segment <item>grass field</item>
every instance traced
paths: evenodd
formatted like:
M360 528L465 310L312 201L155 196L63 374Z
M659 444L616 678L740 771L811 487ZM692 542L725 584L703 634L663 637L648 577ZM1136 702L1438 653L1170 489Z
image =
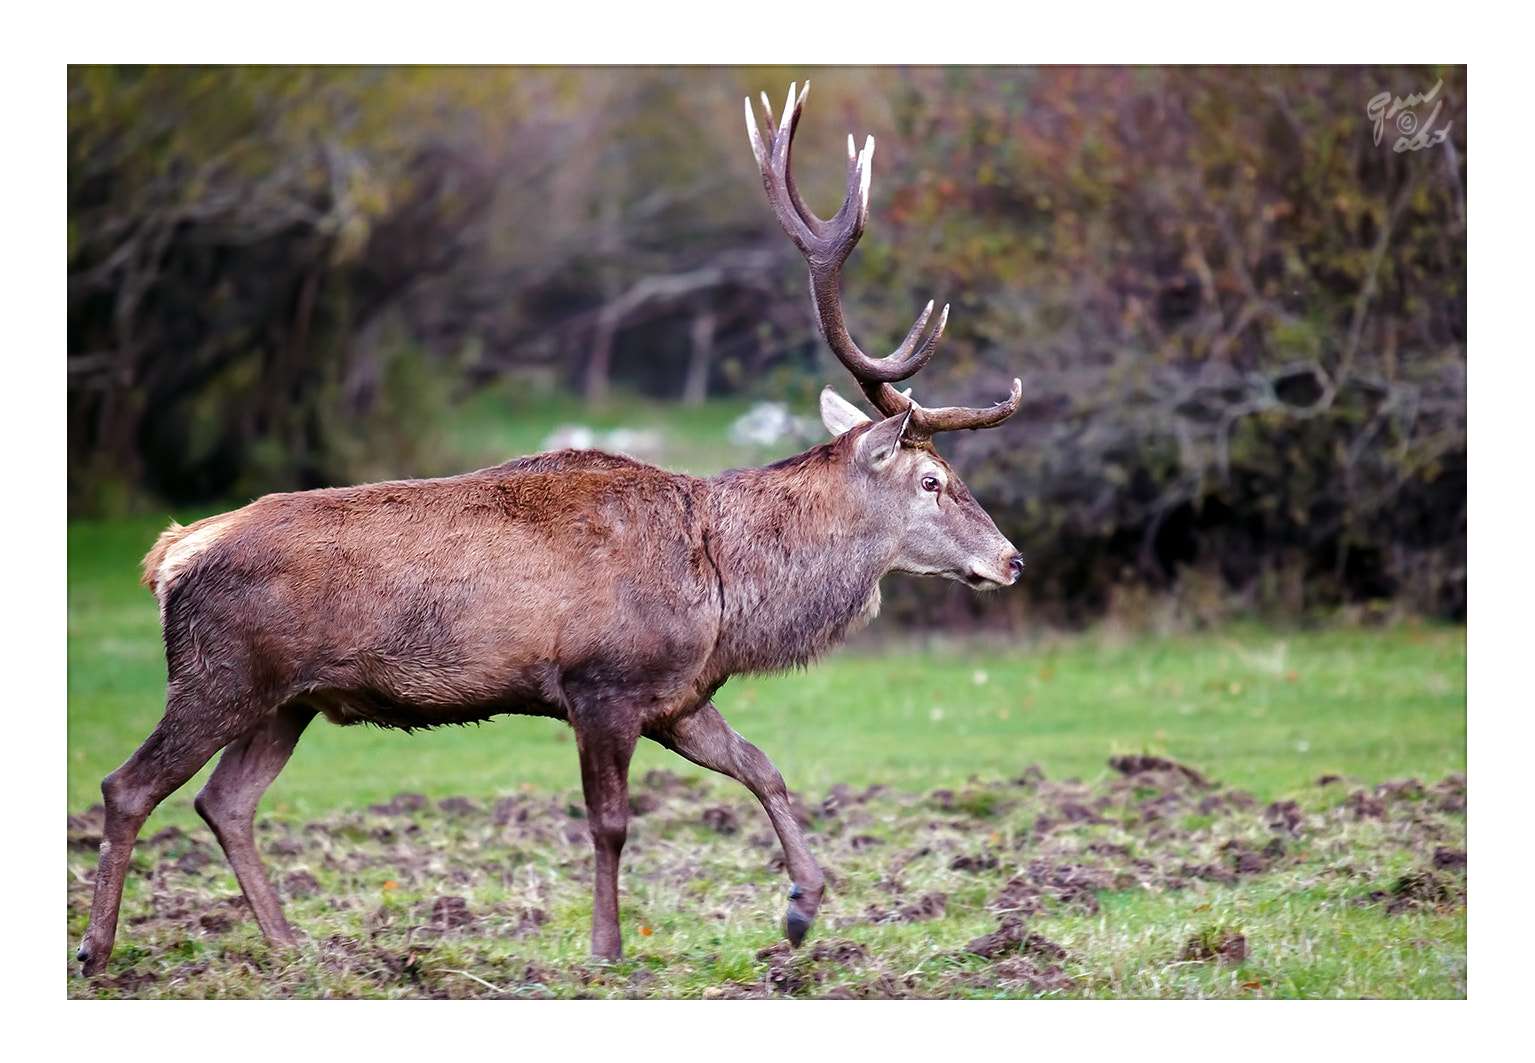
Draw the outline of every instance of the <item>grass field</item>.
M71 977L70 996L707 996L1458 997L1466 995L1464 775L1466 763L1466 636L1463 628L1405 624L1387 630L1275 631L1249 626L1197 637L1041 636L918 645L873 637L801 674L733 679L715 700L736 728L770 754L809 810L812 842L834 883L811 947L792 955L776 948L784 882L763 816L742 789L643 742L630 777L654 799L625 852L623 923L631 958L612 968L586 960L591 852L580 827L575 746L563 723L523 718L412 735L315 723L262 804L263 847L305 943L297 957L267 951L190 800L207 770L163 805L144 830L111 968L92 983ZM139 560L169 515L69 525L68 674L69 952L80 940L93 866L99 780L142 742L163 711L164 666L153 599L137 582ZM494 409L463 423L463 452L533 449L538 439L494 438ZM1207 785L1166 767L1137 775L1107 765L1125 753L1196 768ZM742 457L693 443L700 472ZM700 438L728 424L727 411L706 407Z

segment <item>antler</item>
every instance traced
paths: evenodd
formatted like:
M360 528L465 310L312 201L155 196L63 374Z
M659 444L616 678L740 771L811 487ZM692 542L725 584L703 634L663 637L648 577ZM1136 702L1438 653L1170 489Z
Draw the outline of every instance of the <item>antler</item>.
M901 344L889 355L878 359L865 354L850 336L843 315L839 290L840 270L861 237L868 215L874 141L869 135L861 152L856 152L854 138L849 134L847 191L843 205L831 221L823 221L804 205L790 172L791 143L809 88L808 81L796 97L796 86L791 84L781 123L775 125L771 105L765 93L761 97L770 140L764 144L749 98L745 101L747 128L769 200L780 224L809 263L812 299L819 329L838 359L849 369L872 404L887 417L911 411L906 436L915 442L939 431L987 427L1003 422L1019 409L1022 382L1015 378L1009 399L985 409L954 407L926 409L910 398L910 390L898 391L891 384L913 375L930 360L945 326L949 308L945 304L934 327L923 340L935 304L930 300Z

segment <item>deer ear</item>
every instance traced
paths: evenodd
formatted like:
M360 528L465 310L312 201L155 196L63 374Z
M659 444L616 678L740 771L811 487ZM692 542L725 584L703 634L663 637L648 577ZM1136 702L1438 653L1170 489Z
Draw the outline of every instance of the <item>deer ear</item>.
M820 398L820 408L823 424L833 437L839 436L851 428L870 420L862 411L844 399L829 386L823 389Z
M860 466L871 471L879 471L889 464L901 450L902 437L910 417L910 410L899 415L886 418L877 423L858 439L854 458Z

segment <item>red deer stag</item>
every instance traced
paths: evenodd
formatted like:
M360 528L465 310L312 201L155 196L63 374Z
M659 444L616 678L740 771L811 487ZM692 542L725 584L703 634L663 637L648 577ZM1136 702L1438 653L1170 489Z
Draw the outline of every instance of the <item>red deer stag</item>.
M925 408L890 385L915 373L932 356L947 310L924 340L931 303L896 353L867 357L848 335L839 304L838 274L867 221L872 140L849 158L846 202L829 223L806 209L789 174L790 142L806 95L792 90L782 119L764 144L747 101L751 140L776 217L808 260L820 331L883 417L872 421L827 388L820 403L831 441L768 467L696 479L597 451L547 452L462 476L267 495L243 508L165 531L145 558L144 580L158 599L168 670L167 710L150 737L102 783L106 817L89 926L77 954L86 975L102 971L112 950L122 890L136 838L149 813L220 750L224 753L194 803L222 846L266 938L277 946L295 942L257 852L252 831L256 805L317 713L336 723L422 728L515 713L559 717L573 728L596 863L591 952L601 959L621 956L617 879L629 812L626 773L640 736L740 782L761 801L782 845L792 880L784 932L801 944L822 899L826 882L793 816L783 778L768 758L729 726L710 699L730 676L805 666L877 614L880 577L891 571L949 577L981 590L1010 585L1023 561L931 444L935 432L996 425L1017 410L1021 388L991 409Z

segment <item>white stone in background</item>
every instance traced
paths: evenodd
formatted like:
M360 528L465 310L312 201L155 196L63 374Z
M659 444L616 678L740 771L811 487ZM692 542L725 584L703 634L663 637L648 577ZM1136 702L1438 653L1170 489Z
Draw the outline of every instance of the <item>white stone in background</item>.
M577 424L566 424L558 427L546 436L541 445L543 451L550 451L568 448L581 449L590 449L596 445L596 433L588 426Z
M543 439L541 447L544 452L568 448L579 449L596 449L638 457L657 454L661 448L661 434L656 430L619 427L607 432L598 432L588 426L580 424L566 424L560 426Z
M618 427L603 435L599 444L603 449L637 458L658 453L661 448L661 434L655 430Z
M758 402L733 422L728 431L729 441L738 446L771 446L787 439L806 442L816 441L824 434L820 422L813 418L797 418L791 415L786 405L776 402Z

